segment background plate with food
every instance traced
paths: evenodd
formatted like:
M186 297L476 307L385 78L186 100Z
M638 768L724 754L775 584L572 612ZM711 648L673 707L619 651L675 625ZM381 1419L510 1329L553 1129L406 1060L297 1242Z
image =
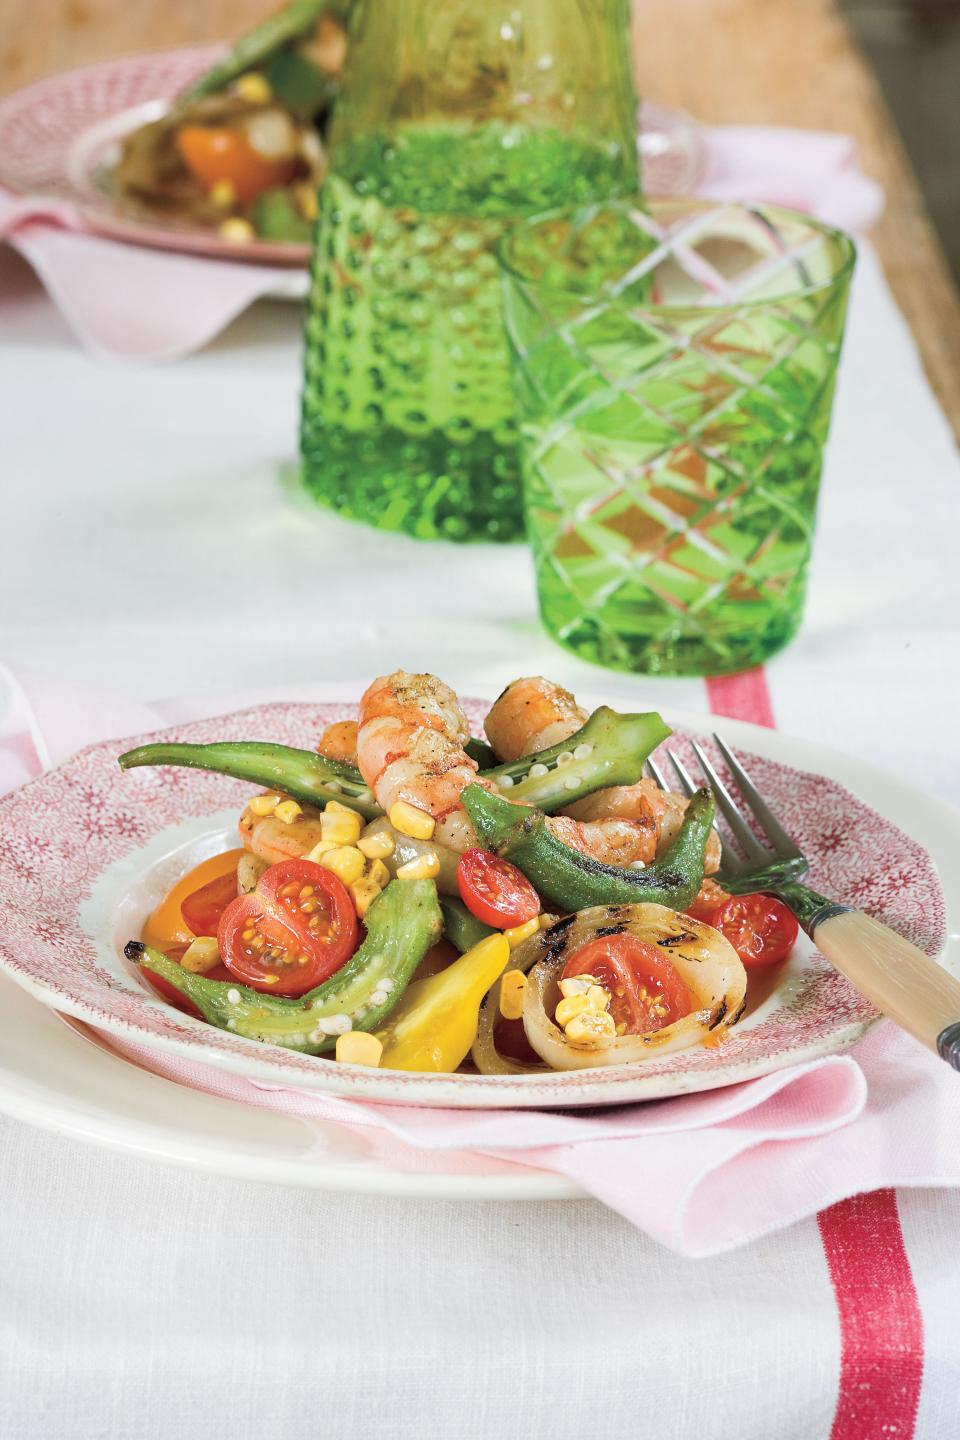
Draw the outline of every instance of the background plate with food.
M325 166L324 141L344 52L343 31L329 2L291 5L231 46L192 47L118 58L46 78L0 101L0 184L17 196L49 197L71 205L78 225L124 241L187 252L303 268L309 260L311 229ZM646 102L641 111L640 144L649 194L685 194L695 189L706 168L705 144L699 128L687 117Z

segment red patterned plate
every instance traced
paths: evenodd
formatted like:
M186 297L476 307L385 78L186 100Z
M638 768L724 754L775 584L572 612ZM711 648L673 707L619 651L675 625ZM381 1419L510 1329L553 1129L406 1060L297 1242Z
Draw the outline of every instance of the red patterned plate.
M241 245L227 242L211 230L152 215L142 209L124 206L112 190L110 175L122 138L138 126L159 117L172 99L222 53L223 45L168 50L114 59L49 77L0 100L0 185L15 194L54 198L74 206L77 224L127 242L232 259L304 267L309 260L310 246L256 241ZM643 107L640 142L647 191L662 195L687 194L695 188L705 170L705 146L700 130L688 117L648 104Z
M207 741L246 737L310 746L324 725L356 711L347 705L273 704L147 736L94 746L0 802L0 897L0 968L47 1004L122 1038L269 1083L388 1101L451 1107L545 1107L624 1103L728 1085L843 1048L860 1037L876 1017L872 1007L807 944L799 946L769 995L755 995L752 1009L722 1045L647 1060L639 1065L527 1076L419 1075L351 1067L252 1042L185 1016L160 1001L121 954L124 941L139 934L142 921L172 883L198 861L235 843L236 820L250 786L224 777L173 769L118 771L116 754L149 739ZM945 940L945 906L935 866L923 847L834 780L796 768L770 753L790 754L793 741L754 730L762 754L747 754L752 773L812 861L811 881L821 892L879 915L930 954L939 955ZM725 725L733 742L746 753L752 727ZM466 701L470 721L478 724L487 706ZM671 743L686 751L688 730L678 729Z

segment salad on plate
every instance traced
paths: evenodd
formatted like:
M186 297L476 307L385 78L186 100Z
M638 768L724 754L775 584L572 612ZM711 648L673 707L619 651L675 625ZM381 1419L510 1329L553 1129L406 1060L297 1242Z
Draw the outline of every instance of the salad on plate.
M180 94L162 117L139 126L125 137L110 179L115 195L129 208L213 230L228 242L243 244L258 239L279 244L309 243L317 210L317 194L325 173L324 141L345 53L347 0L294 0L243 37L233 48Z
M185 766L229 775L260 786L239 817L239 846L205 861L179 880L124 951L165 999L205 1021L243 1037L346 1063L404 1071L517 1074L625 1064L721 1040L744 1014L749 971L785 961L797 937L797 923L782 902L768 895L731 896L711 877L720 865L712 796L704 788L690 798L662 790L645 772L646 761L671 732L657 713L621 713L603 706L588 714L568 691L541 676L515 679L485 717L485 739L473 736L455 692L435 676L398 671L372 681L354 719L327 726L313 751L260 741L146 744L119 757L121 766Z

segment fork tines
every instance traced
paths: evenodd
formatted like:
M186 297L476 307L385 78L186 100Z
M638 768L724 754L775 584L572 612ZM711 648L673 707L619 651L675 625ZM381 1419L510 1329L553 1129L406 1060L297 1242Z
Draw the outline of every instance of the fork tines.
M767 864L772 858L789 859L801 857L798 847L784 830L751 780L747 771L719 735L714 734L713 738L736 783L746 809L753 817L769 842L769 848L761 843L753 832L736 800L702 746L694 740L690 742L700 767L731 833L737 842L750 865ZM667 750L667 756L676 774L680 789L690 798L698 787L689 770L675 751ZM723 866L729 871L742 871L747 867L726 842L722 840ZM664 772L653 760L647 760L647 770L662 790L669 789Z

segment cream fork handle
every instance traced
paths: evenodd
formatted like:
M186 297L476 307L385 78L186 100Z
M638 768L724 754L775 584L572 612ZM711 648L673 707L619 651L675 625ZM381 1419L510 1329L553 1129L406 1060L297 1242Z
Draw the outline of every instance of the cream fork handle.
M930 957L876 919L858 911L846 910L830 914L814 926L812 936L820 952L874 1005L955 1068L960 1070L960 982Z

